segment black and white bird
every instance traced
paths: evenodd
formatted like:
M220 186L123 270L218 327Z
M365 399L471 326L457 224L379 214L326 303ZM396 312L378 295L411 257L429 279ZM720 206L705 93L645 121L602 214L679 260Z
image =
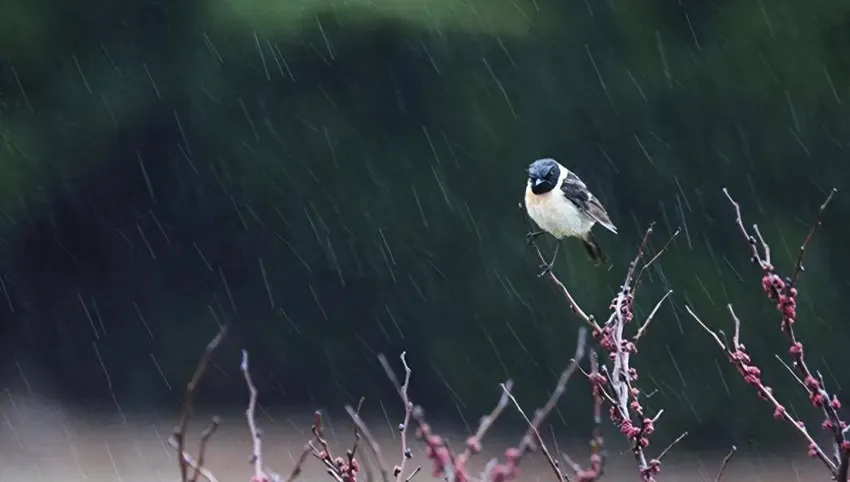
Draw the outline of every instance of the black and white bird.
M598 264L606 262L606 257L595 240L591 229L597 223L616 234L618 229L611 221L606 210L595 196L589 192L584 182L574 173L550 157L533 161L528 168L528 181L525 193L525 205L528 215L542 231L529 233L530 240L546 231L558 240L568 237L575 237L581 240L591 258Z

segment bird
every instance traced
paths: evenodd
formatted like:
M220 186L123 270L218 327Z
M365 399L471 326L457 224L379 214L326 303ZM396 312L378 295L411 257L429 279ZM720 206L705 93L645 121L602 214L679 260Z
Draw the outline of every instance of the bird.
M594 225L599 224L616 235L617 230L603 205L588 189L585 183L573 172L551 158L543 158L531 162L527 170L528 180L525 192L525 206L528 215L541 230L528 233L527 238L529 242L545 232L560 240L567 237L574 237L580 239L589 255L596 265L607 263L607 258L594 237L592 230Z

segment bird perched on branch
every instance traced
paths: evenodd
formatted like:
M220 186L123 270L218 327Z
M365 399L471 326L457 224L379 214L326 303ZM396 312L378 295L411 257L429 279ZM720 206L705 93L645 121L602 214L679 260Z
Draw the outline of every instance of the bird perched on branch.
M581 240L587 252L596 264L606 264L606 257L596 241L590 229L597 223L616 234L618 229L611 221L607 212L598 199L590 193L583 181L574 173L550 157L533 161L528 168L528 181L525 193L525 206L529 216L542 231L529 232L527 238L530 243L539 235L547 232L559 240L568 237L575 237Z

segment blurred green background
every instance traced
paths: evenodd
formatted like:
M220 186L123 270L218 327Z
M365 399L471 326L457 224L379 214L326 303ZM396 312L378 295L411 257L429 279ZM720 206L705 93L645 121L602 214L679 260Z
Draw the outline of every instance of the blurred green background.
M0 22L0 209L2 343L7 379L17 385L21 371L32 373L46 392L77 401L109 400L110 389L126 407L172 406L218 323L230 322L234 333L205 381L203 398L210 403L244 402L237 374L239 348L248 347L266 404L339 406L357 399L393 396L374 355L407 351L414 370L414 397L433 411L473 421L496 401L499 382L511 376L525 405L541 403L573 353L578 322L548 283L536 277L536 257L524 242L525 227L518 208L530 160L552 156L578 173L606 204L621 234L598 234L615 267L609 271L591 266L577 242L564 242L556 270L586 310L603 317L647 224L659 223L651 244L657 251L678 226L684 232L658 264L637 300L644 316L667 289L674 289L673 301L661 309L635 363L646 391L659 390L648 405L667 409L659 430L691 430L690 443L724 444L788 434L683 310L688 303L713 327L731 327L725 304L732 302L743 321L743 338L779 396L813 425L820 422L791 377L773 357L786 352L774 306L765 300L722 186L743 203L745 222L759 223L780 266L790 268L817 208L832 187L842 188L848 179L850 5L842 1L394 0L34 2L3 0ZM807 257L798 327L813 364L840 395L850 379L839 367L846 362L848 197L840 190ZM586 381L576 379L557 415L571 434L586 433L590 402Z

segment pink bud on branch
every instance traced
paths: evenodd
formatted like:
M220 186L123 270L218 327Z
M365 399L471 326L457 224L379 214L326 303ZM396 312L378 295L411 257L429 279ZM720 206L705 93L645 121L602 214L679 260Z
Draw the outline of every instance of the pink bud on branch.
M712 331L688 306L687 311L727 354L731 363L736 367L746 383L754 387L759 397L771 403L774 408L774 418L787 421L806 440L808 454L819 459L829 470L835 480L846 481L848 474L848 460L850 456L850 444L845 435L846 424L839 416L840 403L836 397L828 392L820 374L815 375L808 366L804 357L804 345L796 336L794 326L798 319L797 305L798 301L798 290L796 286L799 275L804 271L803 257L821 223L821 218L827 206L837 191L833 189L819 209L809 232L801 246L791 276L782 277L772 263L770 246L765 240L756 224L752 226L753 236L749 233L742 219L741 207L724 187L723 191L735 210L737 227L750 248L752 261L758 265L762 273L760 285L765 295L775 306L780 315L780 329L789 341L788 353L792 362L790 369L807 392L811 405L824 413L822 428L830 432L833 439L833 456L828 456L807 431L802 422L794 418L774 396L771 388L762 382L761 371L752 361L740 339L740 321L729 304L728 308L734 322L734 335L730 345L721 332Z
M650 237L653 232L653 225L649 226L643 237L634 260L629 265L624 281L616 295L609 304L610 313L606 321L600 325L594 316L588 314L580 307L571 293L551 269L544 274L565 297L571 310L591 329L592 336L602 351L607 353L599 369L586 374L591 382L595 396L609 404L609 417L622 434L629 440L641 479L645 482L655 482L655 477L661 470L661 457L648 459L644 450L650 446L650 437L655 431L655 424L662 415L663 409L650 415L641 402L642 392L636 385L639 370L632 366L633 358L638 352L638 343L647 331L649 324L655 316L663 303L672 292L667 292L638 327L632 329L633 335L627 335L627 328L635 319L633 308L634 299L644 273L668 248L679 233L678 229L659 251L645 263L641 263L648 250ZM545 264L546 260L535 241L533 245L541 262ZM593 480L587 472L583 480ZM606 358L611 367L604 363Z

